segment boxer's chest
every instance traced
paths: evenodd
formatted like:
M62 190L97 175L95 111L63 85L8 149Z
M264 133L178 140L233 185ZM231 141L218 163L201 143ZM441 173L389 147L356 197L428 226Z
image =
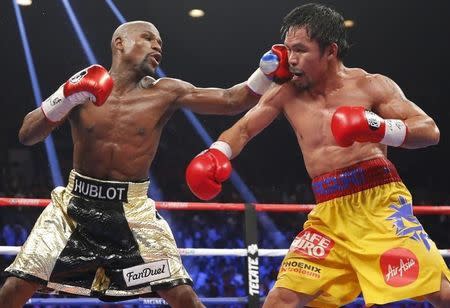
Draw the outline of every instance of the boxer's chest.
M109 139L112 141L117 141L121 140L125 141L129 138L139 138L139 136L143 138L153 135L160 130L160 124L167 116L167 104L162 100L156 96L154 98L150 97L145 97L145 101L142 97L133 96L129 96L124 98L110 97L105 104L99 107L91 104L82 107L78 112L75 123L78 133L83 135L88 138L98 138Z
M372 100L367 94L360 90L349 87L344 87L325 96L322 95L318 96L305 95L293 97L284 104L284 112L288 120L291 124L299 139L302 140L307 137L311 141L315 140L319 142L330 136L331 136L331 118L337 107L345 105L350 106L363 106L369 109L371 108Z

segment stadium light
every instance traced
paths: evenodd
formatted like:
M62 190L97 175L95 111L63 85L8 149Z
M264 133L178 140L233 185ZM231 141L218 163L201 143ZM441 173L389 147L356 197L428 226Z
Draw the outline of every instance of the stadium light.
M32 0L16 0L16 3L19 5L24 6L28 6L32 4Z
M189 11L189 15L193 18L199 18L204 16L205 14L205 12L203 10L199 9L193 9Z

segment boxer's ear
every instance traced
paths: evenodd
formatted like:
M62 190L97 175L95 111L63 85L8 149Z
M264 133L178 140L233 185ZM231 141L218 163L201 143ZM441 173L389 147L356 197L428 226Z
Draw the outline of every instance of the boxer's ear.
M333 43L326 47L325 51L326 55L329 59L333 58L337 58L338 52L339 52L339 48L337 44L335 43Z
M114 47L118 50L122 50L120 51L124 50L124 43L122 38L120 37L116 37L114 41Z

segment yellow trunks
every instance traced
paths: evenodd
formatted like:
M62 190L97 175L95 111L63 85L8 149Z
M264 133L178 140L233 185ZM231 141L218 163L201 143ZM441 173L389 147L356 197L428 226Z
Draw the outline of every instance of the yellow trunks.
M304 225L304 230L297 235L282 263L275 286L284 288L311 295L323 293L307 306L320 307L338 307L354 300L362 292L367 305L387 303L407 298L416 298L439 290L443 273L450 280L450 273L434 242L430 238L412 212L412 198L410 193L401 181L393 165L385 159L374 159L313 179L313 186L318 204L310 214Z

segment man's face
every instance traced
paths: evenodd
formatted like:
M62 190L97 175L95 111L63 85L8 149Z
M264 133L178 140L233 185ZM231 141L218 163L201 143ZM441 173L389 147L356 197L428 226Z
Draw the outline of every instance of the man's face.
M162 41L158 31L152 24L144 24L138 26L127 34L124 40L124 56L128 59L130 63L145 75L155 76L156 69L160 63L162 56Z
M295 74L292 80L297 87L302 89L306 89L310 88L322 77L325 72L327 67L327 63L326 59L321 52L318 44L315 40L311 40L305 27L295 27L297 28L292 28L287 32L284 43L288 50L288 60L291 72Z

